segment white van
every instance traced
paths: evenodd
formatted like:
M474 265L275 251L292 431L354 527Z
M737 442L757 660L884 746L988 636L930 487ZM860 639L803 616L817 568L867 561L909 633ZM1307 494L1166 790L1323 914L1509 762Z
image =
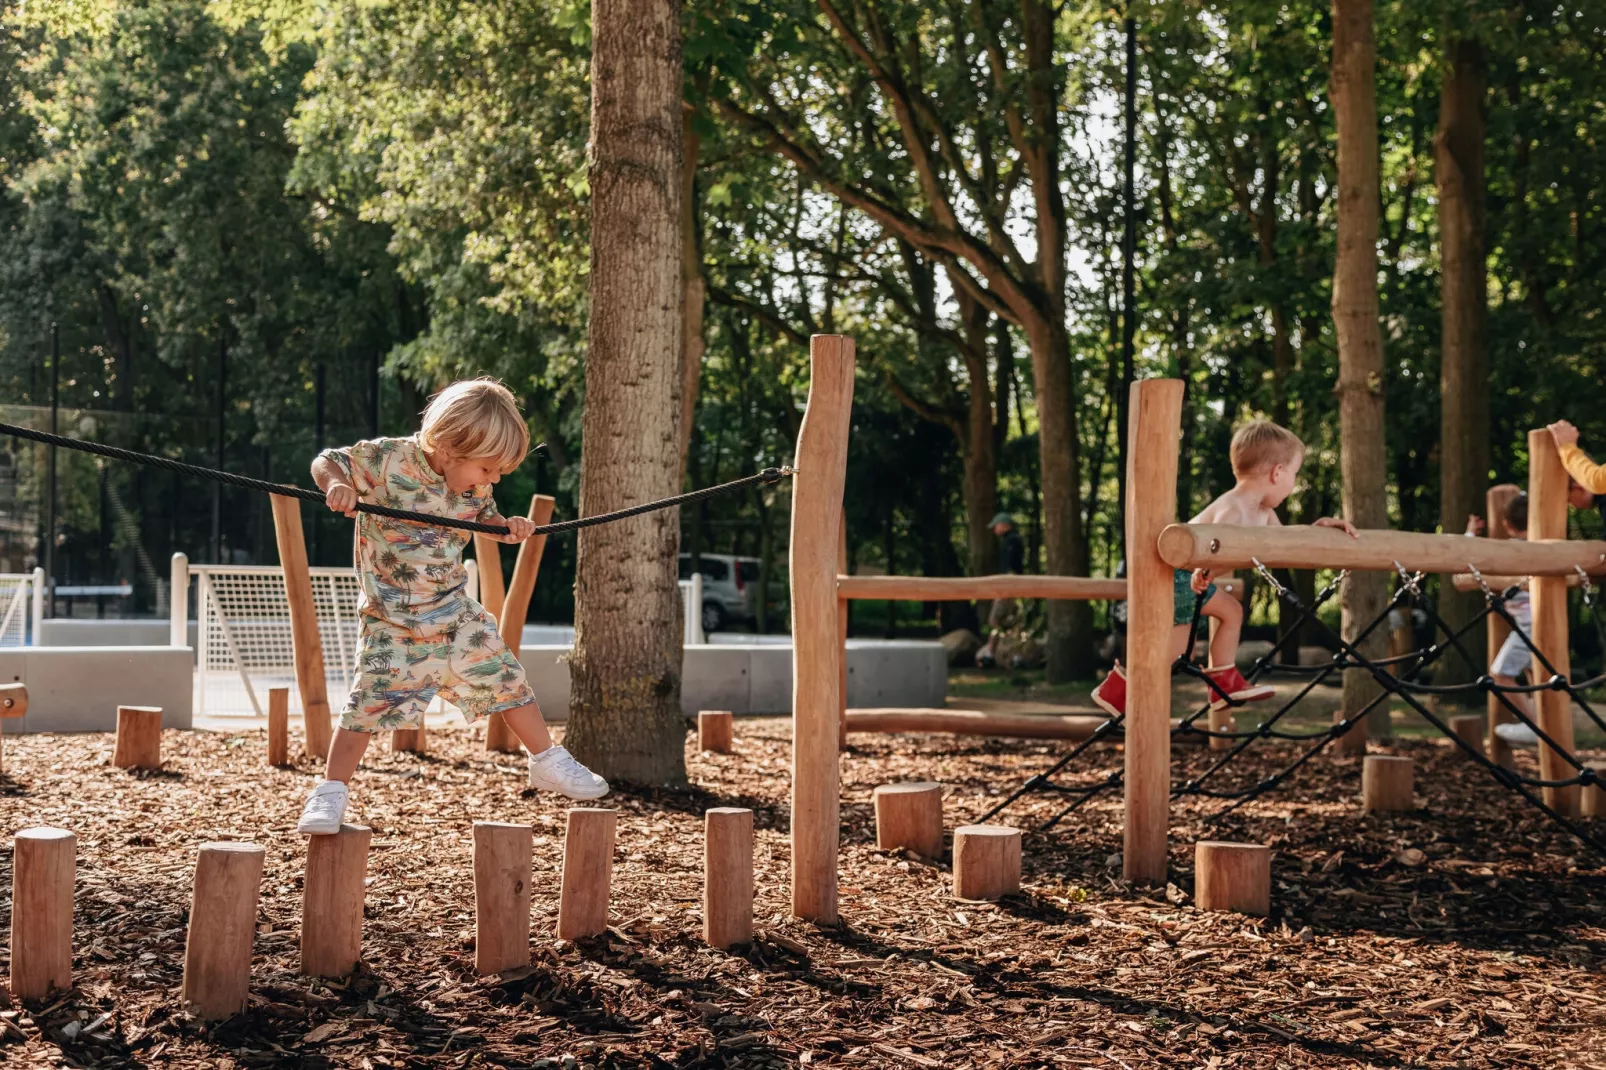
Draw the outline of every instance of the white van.
M750 624L756 617L760 563L757 558L705 553L700 555L700 570L703 577L702 623L704 632L710 633L722 630L732 623ZM692 576L692 556L684 553L679 556L679 577L684 581ZM772 599L776 595L772 585Z

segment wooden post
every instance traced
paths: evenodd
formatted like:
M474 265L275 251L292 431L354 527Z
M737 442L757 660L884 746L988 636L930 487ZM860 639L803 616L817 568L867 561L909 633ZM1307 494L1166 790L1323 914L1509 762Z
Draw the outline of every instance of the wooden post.
M791 604L794 664L792 823L792 914L823 924L835 924L838 916L837 889L840 813L840 741L843 704L843 651L838 614L836 577L854 383L855 345L850 336L815 335L810 344L811 381L796 452L790 543Z
M473 823L473 856L475 899L475 972L484 976L530 964L531 898L533 831L530 825L477 821Z
M1201 841L1196 844L1195 863L1195 899L1200 910L1227 911L1263 916L1269 913L1271 852L1268 846L1214 841Z
M21 718L26 715L28 707L28 694L26 685L20 682L0 684L0 726L7 719ZM3 740L0 740L0 772L4 772L3 751Z
M1011 827L992 825L967 825L955 830L952 872L952 893L955 898L967 900L993 900L1019 891L1021 875L1021 835L1019 830Z
M1601 818L1606 816L1606 762L1586 763L1586 767L1594 771L1598 779L1596 784L1584 788L1581 794L1581 813L1586 816Z
M1130 389L1125 540L1128 571L1127 695L1125 734L1125 809L1123 875L1134 883L1163 885L1166 879L1170 760L1171 650L1173 622L1173 569L1158 556L1159 533L1175 520L1182 382L1171 378L1134 381Z
M10 993L21 999L42 999L53 990L66 991L72 987L72 945L76 841L73 833L59 828L39 827L22 830L14 835L10 960Z
M837 601L837 628L840 650L840 722L838 748L844 752L848 746L848 726L847 721L848 691L847 644L850 619L850 602L839 586ZM845 506L840 510L840 527L838 540L837 571L839 577L847 574L848 566L847 527Z
M512 656L517 659L521 653L522 634L546 541L546 535L536 535L520 544L511 581L498 617L498 631ZM487 719L485 747L489 752L518 753L522 746L507 725L503 716L498 712ZM537 527L550 522L555 504L553 496L533 495L527 516Z
M289 764L288 708L289 704L289 689L280 687L268 689L267 762L270 766L283 767Z
M617 811L605 808L573 808L568 811L565 838L557 934L560 939L571 940L602 933L607 926L611 881L612 861L616 836Z
M1413 808L1413 760L1408 757L1369 755L1363 760L1362 779L1363 808L1366 812L1389 811L1406 811Z
M117 727L113 761L115 767L125 769L159 770L161 766L160 741L162 709L158 707L118 706L117 711Z
M202 844L197 862L186 941L180 1001L191 1014L206 1020L226 1019L244 1009L248 992L259 897L265 854L263 846L241 842L213 842Z
M1548 428L1529 431L1528 542L1548 539L1567 539L1568 477ZM1531 581L1532 623L1531 638L1536 649L1543 654L1558 675L1566 679L1570 673L1569 632L1567 583L1564 576L1535 577ZM1570 697L1564 692L1548 690L1533 694L1539 726L1558 748L1570 755L1575 749ZM1561 753L1542 740L1539 744L1540 776L1547 780L1564 780L1575 774ZM1575 786L1542 788L1543 802L1565 816L1579 815L1581 791ZM1534 670L1541 680L1550 675L1535 659Z
M698 715L698 738L700 751L724 754L731 754L733 747L733 714L729 711L700 711Z
M1498 725L1516 720L1497 695L1491 692L1486 698L1487 724L1487 757L1493 762L1506 768L1515 768L1511 747L1494 731ZM1509 504L1521 491L1515 484L1500 484L1489 488L1486 494L1486 529L1489 539L1509 539L1513 534L1505 524L1505 512ZM1486 616L1486 642L1488 659L1491 666L1512 629L1505 619L1497 614L1491 613Z
M1365 754L1367 739L1367 718L1363 718L1335 739L1333 746L1336 754L1352 757ZM1333 711L1332 717L1335 725L1345 720L1348 715L1345 710Z
M754 889L753 858L753 812L749 809L720 807L705 811L705 858L704 863L703 934L705 942L722 949L751 942Z
M343 824L337 834L308 837L307 865L303 890L303 921L301 935L301 974L337 978L349 975L360 958L366 864L371 836L370 828Z
M499 619L505 604L505 592L500 553L501 544L492 536L476 532L474 539L479 586L479 602L493 618Z
M1452 734L1467 743L1480 754L1484 752L1484 734L1486 717L1474 714L1448 717L1447 724ZM1458 753L1462 753L1459 747L1455 747Z
M327 757L332 735L321 637L317 621L298 499L272 494L271 501L280 561L283 568L291 627L295 675L302 703L305 726L305 747L308 756L321 760Z
M410 729L395 729L391 735L391 749L393 753L400 753L407 752L419 754L427 754L427 738L425 725L421 722L418 728Z
M935 860L941 858L943 843L943 817L942 786L928 781L877 786L873 793L878 848L891 851L910 850L923 858Z

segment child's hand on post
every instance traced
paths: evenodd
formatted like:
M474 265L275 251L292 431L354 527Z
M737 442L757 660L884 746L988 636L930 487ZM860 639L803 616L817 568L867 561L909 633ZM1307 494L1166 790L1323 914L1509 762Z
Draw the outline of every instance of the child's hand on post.
M1353 538L1358 539L1358 532L1348 520L1340 517L1323 517L1315 521L1313 526L1343 530Z
M1579 433L1575 425L1566 420L1559 420L1547 426L1558 448L1564 448L1577 445Z
M1190 588L1197 595L1201 595L1208 589L1210 582L1210 570L1202 568L1193 570L1190 581Z
M1476 514L1469 514L1465 534L1469 536L1480 536L1484 534L1486 528L1486 524L1483 518Z
M326 490L326 504L330 510L348 517L355 517L358 495L354 488L348 485L335 483Z
M534 533L535 523L526 517L501 518L501 522L509 528L509 534L494 536L498 541L506 543L519 543L529 538Z

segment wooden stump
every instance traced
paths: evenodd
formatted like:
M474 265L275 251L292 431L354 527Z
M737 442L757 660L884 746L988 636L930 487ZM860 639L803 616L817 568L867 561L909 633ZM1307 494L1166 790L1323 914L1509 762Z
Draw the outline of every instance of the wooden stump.
M729 711L700 711L698 715L698 729L699 751L726 754L732 753L733 741L733 714Z
M1359 756L1365 753L1367 738L1367 727L1366 718L1362 718L1342 734L1336 737L1333 746L1335 753L1346 756ZM1344 721L1348 715L1345 711L1340 710L1333 713L1333 723L1336 725Z
M1363 760L1362 783L1363 807L1366 812L1383 811L1405 811L1413 808L1413 760L1408 757L1370 755Z
M1584 788L1581 797L1581 811L1585 816L1598 817L1606 817L1606 763L1586 763L1586 767L1594 771L1599 779L1596 784Z
M308 837L307 865L303 891L303 914L300 950L302 975L343 978L351 973L360 957L366 864L371 835L370 828L343 824L337 834Z
M1227 911L1264 916L1269 912L1271 851L1267 846L1213 841L1201 841L1196 844L1195 871L1195 900L1201 910Z
M607 926L612 864L616 832L616 810L602 808L576 808L568 811L561 884L560 909L557 934L560 939L572 940L604 932Z
M289 705L289 688L271 688L268 693L267 761L270 766L284 767L289 765L289 736L288 727Z
M1486 717L1482 715L1462 715L1449 718L1447 723L1452 734L1463 741L1479 754L1484 753L1484 736ZM1461 748L1457 747L1455 749L1465 755Z
M941 785L927 782L916 782L878 786L873 792L878 847L883 850L910 850L926 859L937 859L941 857L943 845L943 813Z
M117 711L117 728L113 764L118 768L156 770L161 769L160 741L162 709L158 707L118 706Z
M954 836L953 863L953 896L967 900L992 900L1019 891L1021 875L1021 834L1018 829L995 825L971 825L958 827Z
M530 964L531 890L533 853L533 831L530 825L478 821L473 823L473 855L476 921L475 934L475 971L484 976Z
M52 989L66 991L72 987L72 934L76 848L75 834L59 828L37 827L17 832L14 839L10 958L10 992L22 999L43 999Z
M712 808L705 812L705 859L704 863L703 932L706 943L722 949L751 942L754 889L753 858L753 812L748 808Z
M265 852L262 846L240 842L214 842L201 845L195 875L185 953L180 1001L190 1013L208 1021L228 1018L244 1009L249 986L252 953Z
M25 683L14 683L0 684L0 725L6 719L25 717L28 707L28 693ZM4 771L3 756L3 742L0 742L0 772Z
M427 754L426 728L421 722L418 728L412 729L398 729L393 731L391 735L391 749L393 753L409 752L419 754Z

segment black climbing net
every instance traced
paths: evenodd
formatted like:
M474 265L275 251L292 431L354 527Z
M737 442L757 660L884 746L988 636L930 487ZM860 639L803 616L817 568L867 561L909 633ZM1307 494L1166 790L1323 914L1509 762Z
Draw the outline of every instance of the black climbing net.
M0 422L1 435L161 469L242 488L324 504L325 496L322 492L287 484L280 484L99 443L62 436ZM607 513L535 526L531 537L565 533L707 499L759 484L769 485L796 474L794 468L770 468L733 481ZM354 506L357 511L402 521L497 535L510 534L507 526L398 509L360 501Z
M1388 604L1353 640L1346 641L1318 616L1318 611L1338 590L1350 573L1342 571L1306 605L1257 560L1255 570L1293 614L1293 623L1267 652L1255 660L1245 677L1253 683L1274 670L1305 680L1261 725L1246 730L1211 728L1206 720L1213 706L1235 708L1246 704L1230 697L1191 657L1203 603L1197 596L1187 651L1175 664L1174 670L1201 680L1214 697L1172 727L1173 739L1186 736L1232 741L1203 770L1173 787L1172 798L1192 796L1222 801L1225 805L1206 820L1217 820L1280 786L1334 741L1360 725L1373 710L1394 697L1402 701L1509 789L1584 843L1606 856L1606 842L1544 801L1542 790L1598 784L1600 775L1545 732L1535 717L1511 700L1513 695L1560 691L1604 732L1606 723L1581 693L1606 682L1606 673L1576 682L1556 670L1507 606L1521 587L1493 590L1475 568L1468 567L1485 594L1485 609L1457 630L1450 628L1423 593L1423 573L1411 573L1395 563L1400 582ZM1526 726L1573 774L1562 778L1535 777L1490 760L1481 749L1454 733L1440 715L1422 701L1425 696L1463 695L1475 692L1493 694L1515 722ZM1528 650L1536 668L1534 684L1501 685L1487 675L1464 684L1436 685L1423 682L1422 675L1451 649L1473 662L1461 640L1491 615L1501 617ZM1120 769L1091 780L1063 782L1055 778L1096 744L1122 736L1124 714L1107 720L1047 770L1032 777L980 819L984 823L1029 793L1048 792L1071 800L1039 827L1045 832L1095 798L1123 783ZM1337 674L1351 669L1366 671L1381 689L1367 704L1320 730L1281 728L1281 722L1316 688ZM1358 648L1404 606L1423 614L1438 641L1425 648L1392 657L1369 658ZM1309 744L1291 761L1251 784L1217 788L1222 774L1258 740L1273 739ZM1280 652L1303 632L1309 622L1328 635L1337 650L1327 662L1312 666L1275 664ZM1595 589L1588 575L1578 568L1585 606L1606 641Z

